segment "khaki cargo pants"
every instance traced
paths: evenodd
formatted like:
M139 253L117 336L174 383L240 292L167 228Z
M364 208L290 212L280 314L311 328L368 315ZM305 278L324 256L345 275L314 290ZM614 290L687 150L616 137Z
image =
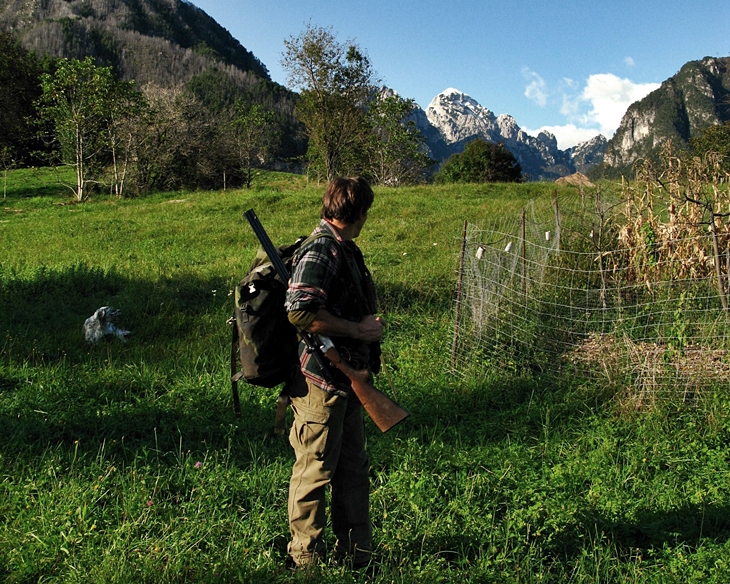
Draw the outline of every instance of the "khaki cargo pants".
M334 554L337 559L351 558L354 563L365 563L370 559L372 534L369 516L369 463L365 448L365 436L362 406L354 396L347 398L329 394L309 383L304 391L302 379L301 397L291 396L294 421L288 438L296 456L290 483L288 507L291 535L288 551L293 560L300 566L325 558L323 533L326 522L326 487L331 486L331 509L332 527L336 540Z

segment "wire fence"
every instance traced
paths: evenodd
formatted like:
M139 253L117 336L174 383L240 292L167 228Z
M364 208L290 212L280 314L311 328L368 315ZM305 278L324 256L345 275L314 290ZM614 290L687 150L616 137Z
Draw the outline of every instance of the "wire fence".
M519 216L495 219L488 225L476 226L465 221L461 250L452 357L453 372L462 375L483 375L491 368L530 369L546 375L578 375L618 389L637 407L649 406L664 398L694 400L700 392L726 384L730 379L730 327L726 299L730 285L730 231L712 217L713 228L679 229L691 208L684 215L669 204L660 216L654 201L637 211L636 193L625 187L615 201L604 200L599 189L587 196L585 192L559 200L530 202Z

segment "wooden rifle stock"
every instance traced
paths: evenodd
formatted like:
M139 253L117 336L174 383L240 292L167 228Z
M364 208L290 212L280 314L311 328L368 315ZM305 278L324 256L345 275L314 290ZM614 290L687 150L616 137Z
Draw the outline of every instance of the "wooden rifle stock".
M350 366L341 356L329 338L320 336L322 343L321 349L327 359L338 369L350 379L352 388L362 405L376 425L382 432L386 432L409 416L409 413L370 383L370 374L369 369L357 370Z

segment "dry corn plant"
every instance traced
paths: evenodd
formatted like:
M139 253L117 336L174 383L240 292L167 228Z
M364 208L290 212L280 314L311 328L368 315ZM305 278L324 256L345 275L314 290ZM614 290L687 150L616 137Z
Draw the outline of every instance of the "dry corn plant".
M636 184L624 184L625 209L624 223L619 232L619 242L627 250L630 264L628 276L632 283L644 283L649 290L658 282L714 278L717 283L718 294L725 310L730 260L730 195L728 191L728 174L722 170L720 157L714 153L684 160L673 153L670 141L663 148L659 169L647 159L636 164Z
M721 157L711 153L702 157L683 158L674 154L670 143L664 147L659 164L644 159L636 165L636 182L623 184L623 212L617 217L619 250L610 256L619 262L619 286L644 288L650 295L639 302L655 304L647 312L662 310L658 306L675 307L673 316L657 317L654 338L621 336L609 333L590 336L570 357L575 363L590 355L597 372L603 370L609 383L618 371L626 377L614 379L625 390L616 395L626 408L652 407L661 393L676 395L679 389L684 403L691 396L696 396L705 383L727 382L730 378L730 362L721 321L727 320L725 316L700 315L699 305L710 311L712 297L727 315L730 283L730 177L721 167ZM684 294L697 298L693 304L683 307ZM708 283L715 291L714 295L707 287Z

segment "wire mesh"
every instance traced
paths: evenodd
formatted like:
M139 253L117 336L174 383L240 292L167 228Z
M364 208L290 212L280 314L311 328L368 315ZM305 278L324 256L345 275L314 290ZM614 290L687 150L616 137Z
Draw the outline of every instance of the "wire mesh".
M730 249L716 253L717 238L708 233L663 241L661 249L645 236L641 253L622 243L626 222L626 200L612 203L601 199L600 191L588 202L586 197L529 203L519 217L499 218L484 226L465 223L457 299L452 360L454 372L461 375L482 375L495 368L528 369L547 375L577 375L620 389L638 406L650 405L666 396L694 399L701 390L728 383L730 375L728 312L723 308L730 281ZM677 249L692 250L689 259L703 264L687 270L688 258L671 253Z

